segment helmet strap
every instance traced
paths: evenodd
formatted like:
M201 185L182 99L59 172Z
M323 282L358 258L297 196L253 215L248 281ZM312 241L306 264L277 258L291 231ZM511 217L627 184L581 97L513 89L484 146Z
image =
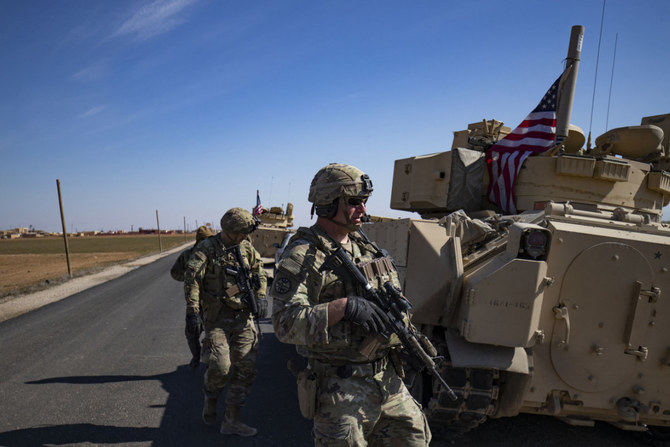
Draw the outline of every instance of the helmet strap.
M332 218L328 218L326 219L337 225L345 228L350 232L356 231L358 228L357 226L353 225L349 222L350 223L344 223L336 221Z
M312 217L315 211L318 217L323 217L329 219L331 219L337 214L339 198L337 198L327 205L313 205L312 210Z
M346 228L350 232L358 230L358 227L352 223L349 216L345 212L344 215L345 221L344 223L336 221L334 219L336 212L329 216L325 216L328 220L337 225ZM335 207L335 211L337 211L338 202L344 202L344 197L345 196L341 196L332 203Z

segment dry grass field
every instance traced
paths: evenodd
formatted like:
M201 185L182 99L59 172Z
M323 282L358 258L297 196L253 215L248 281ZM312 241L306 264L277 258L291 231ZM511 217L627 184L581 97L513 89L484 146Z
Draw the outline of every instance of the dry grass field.
M52 238L0 240L0 298L8 296L38 291L69 279L63 239L54 237ZM158 235L133 235L131 236L99 236L75 238L68 239L72 277L93 273L111 265L149 255L159 253ZM161 235L160 239L162 250L166 251L185 243L194 241L194 234L186 235Z

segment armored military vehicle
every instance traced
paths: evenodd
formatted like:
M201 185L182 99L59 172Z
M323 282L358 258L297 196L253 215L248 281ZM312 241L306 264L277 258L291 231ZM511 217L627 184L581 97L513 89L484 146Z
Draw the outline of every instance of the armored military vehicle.
M391 208L419 213L420 219L406 218L363 225L366 233L394 256L407 297L412 303L413 321L433 342L444 359L439 371L457 394L459 400L451 401L441 384L425 374L408 374L407 380L414 395L422 402L434 432L463 433L490 418L510 417L522 413L554 416L574 425L591 426L597 421L606 421L626 430L648 431L662 437L670 425L670 228L662 220L662 210L670 198L670 114L643 117L640 125L613 129L595 139L595 147L583 146L586 138L559 107L573 100L563 97L557 110L556 145L544 152L528 156L521 166L514 187L517 212L511 213L488 200L489 177L486 151L511 131L496 120L483 120L455 133L451 151L396 160L394 169ZM567 64L575 77L581 39L582 27L574 27ZM574 88L574 80L561 83Z
M293 225L293 203L288 203L285 210L280 207L272 207L268 209L264 209L262 213L257 215L260 221L260 223L256 231L252 232L250 236L251 241L254 246L264 258L271 258L271 262L274 262L274 256L277 249L282 243L286 235L290 233L290 229Z

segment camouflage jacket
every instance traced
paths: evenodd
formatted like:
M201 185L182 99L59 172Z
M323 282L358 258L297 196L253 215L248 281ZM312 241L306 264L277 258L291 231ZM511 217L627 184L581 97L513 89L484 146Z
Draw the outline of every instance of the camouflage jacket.
M193 246L183 251L179 256L171 268L170 273L173 278L178 281L184 281L184 277L187 266L187 263L190 257L195 246Z
M184 284L187 312L198 312L201 305L204 313L205 322L210 322L215 320L223 306L236 311L250 313L241 293L237 289L237 283L235 275L227 271L227 269L238 270L234 254L226 249L221 238L221 232L202 241L194 248L191 256L188 261L184 280ZM250 242L246 240L240 244L242 255L248 264L252 274L258 276L260 286L255 292L257 297L265 297L266 293L267 276L263 267L263 262L260 255Z
M360 326L344 320L328 328L328 302L342 297L365 294L363 288L354 279L343 273L331 271L318 272L324 261L338 246L317 224L309 228L301 227L291 240L278 264L272 287L269 293L273 301L273 313L272 318L275 334L280 341L296 345L298 353L305 357L333 363L342 362L367 362L385 356L392 345L399 343L397 337L393 336L386 340L372 334ZM350 258L357 264L374 260L376 251L373 246L363 240L357 233L350 234L351 243L343 246ZM389 280L399 288L398 273L394 270L370 282L373 287L380 288L382 283ZM368 343L372 336L379 344L371 359L361 354L362 347Z

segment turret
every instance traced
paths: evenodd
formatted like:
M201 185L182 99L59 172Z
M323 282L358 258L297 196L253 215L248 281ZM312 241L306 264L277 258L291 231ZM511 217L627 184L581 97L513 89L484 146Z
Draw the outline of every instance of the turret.
M668 137L670 133L670 114L642 118L642 123L656 123L612 129L596 139L596 147L589 151L575 145L584 143L584 135L577 126L571 126L569 135L560 150L553 154L527 157L514 185L518 211L543 209L548 202L571 203L573 207L589 210L622 208L630 213L645 214L653 221L661 220L662 208L670 202L670 174L664 171L670 164ZM470 124L466 130L454 132L454 143L450 151L401 159L395 162L391 203L393 209L419 212L424 218L439 217L460 209L474 215L480 215L487 210L499 211L485 196L489 181L485 163L485 149L510 131L500 121L490 120Z
M496 120L486 120L468 125L466 130L455 132L451 151L396 160L390 208L418 212L424 218L440 217L460 209L475 217L496 213L504 214L543 209L549 202L570 203L572 207L590 212L617 210L617 215L632 213L643 215L645 221L660 221L662 209L670 200L670 175L664 171L670 168L670 114L645 117L640 125L613 129L598 137L594 148L584 148L584 131L570 122L570 118L584 31L583 26L574 26L571 31L570 42L564 71L524 122L513 130Z

